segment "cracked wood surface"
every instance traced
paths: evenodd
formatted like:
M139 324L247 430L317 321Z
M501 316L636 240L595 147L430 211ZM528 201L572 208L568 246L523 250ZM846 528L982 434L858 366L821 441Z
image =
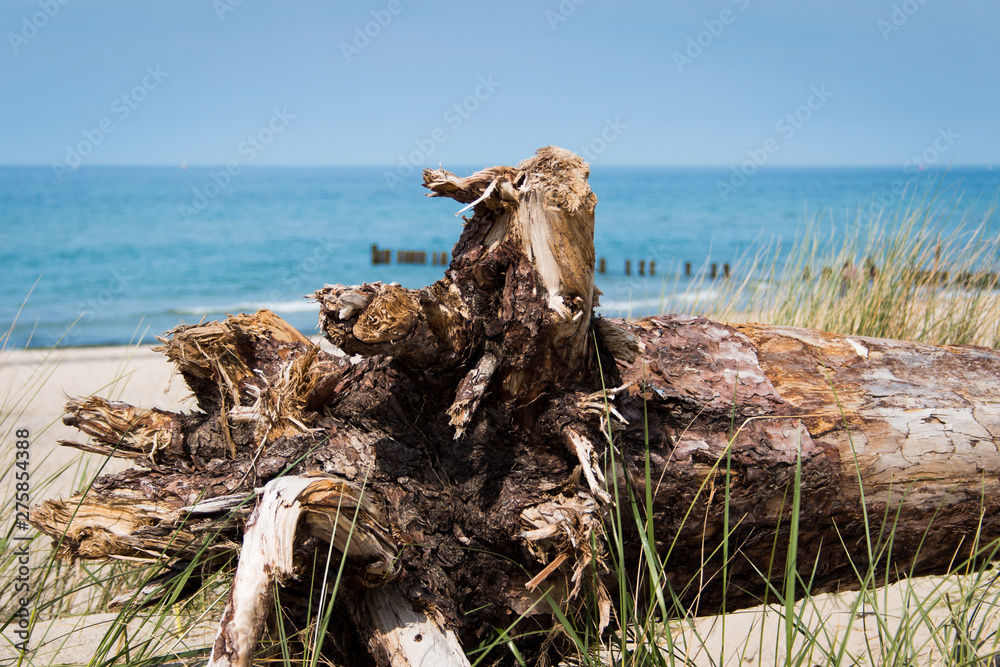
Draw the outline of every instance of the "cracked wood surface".
M837 448L843 461L856 461L868 503L901 503L905 508L937 507L998 496L1000 464L1000 362L995 351L972 347L944 347L880 339L841 336L808 330L790 329L777 332L745 326L737 328L755 342L764 368L774 369L776 387L799 412L821 415L804 419L811 431ZM842 480L845 494L858 494L857 473L852 471L853 480Z
M737 557L729 568L746 592L770 558L774 530L790 518L789 487L800 452L803 466L800 559L812 578L815 593L852 585L852 563L864 572L868 565L862 494L876 548L892 536L892 571L886 573L884 563L875 566L880 575L895 579L900 572L937 573L971 555L979 529L985 542L1000 536L997 493L1000 475L1000 352L972 347L944 347L754 324L728 325L693 317L667 316L620 324L643 344L647 353L619 365L622 382L633 389L618 404L627 421L625 442L644 438L643 414L647 415L658 533L666 543L681 532L679 559L667 574L678 587L687 588L703 560L695 539L706 537L712 545L722 540L722 506L694 495L702 482L723 485L727 455L732 467L729 512L737 526L729 541ZM626 455L633 485L644 487L642 448ZM699 602L715 607L721 591L701 591ZM697 508L685 527L679 510L693 505ZM727 604L741 604L743 592Z

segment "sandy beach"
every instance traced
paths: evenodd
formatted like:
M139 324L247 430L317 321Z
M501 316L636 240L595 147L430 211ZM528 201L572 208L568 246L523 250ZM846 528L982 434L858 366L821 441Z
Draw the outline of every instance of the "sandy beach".
M4 420L4 428L30 429L32 445L33 481L63 471L48 484L37 483L33 501L73 492L74 486L105 464L104 471L117 470L129 465L57 445L58 439L79 439L82 435L60 422L65 396L84 396L94 393L140 406L177 410L193 407L185 386L163 357L147 347L109 347L43 351L15 351L0 356L0 381L4 406L12 413ZM953 577L917 579L880 590L876 610L869 601L854 606L858 593L817 596L797 605L804 610L796 642L800 648L810 634L818 637L808 664L827 664L823 649L836 652L841 644L863 664L869 664L868 645L874 646L873 655L879 655L878 643L896 632L909 632L921 658L918 664L939 664L942 649L934 644L930 629L943 627L950 622L946 605L940 604L922 620L914 619L914 600L941 599L947 591L953 601L962 597L961 586L970 584ZM676 656L697 665L772 665L785 661L783 610L757 608L717 617L704 617L685 623L671 622L671 636ZM43 620L36 632L45 661L69 663L88 659L102 628L110 627L108 614ZM186 649L212 641L211 624L200 623L195 633L176 632L179 645ZM13 655L9 646L0 649L0 659ZM44 553L44 540L36 543L36 556ZM997 627L995 617L985 624Z
M30 430L32 476L37 489L40 481L65 468L46 490L49 496L72 493L74 483L84 469L96 471L103 463L107 472L121 469L128 463L116 460L108 462L102 457L58 445L58 440L80 440L83 434L61 423L61 418L67 397L97 395L147 408L186 409L191 405L185 385L179 377L174 378L171 365L150 347L101 347L58 350L5 351L0 358L0 397L5 413L11 413L4 420L4 432L9 428Z
M130 462L102 457L59 445L58 440L86 441L84 435L60 422L66 398L93 394L125 401L141 406L176 410L190 408L192 401L185 398L188 393L180 378L174 378L171 365L150 347L101 347L58 350L17 350L0 353L0 403L3 407L3 432L12 438L15 430L27 429L30 433L32 504L47 498L70 495L100 471L113 472L129 466ZM32 632L31 643L35 664L66 663L87 663L107 631L112 630L114 613L42 618ZM171 625L165 630L154 630L166 652L210 644L212 637L211 629L203 625L188 633L178 631ZM49 540L43 537L32 545L33 560L40 564L48 554ZM129 634L141 641L154 631L134 621ZM15 658L17 652L5 642L0 647L0 659ZM4 469L8 469L11 453L5 446Z

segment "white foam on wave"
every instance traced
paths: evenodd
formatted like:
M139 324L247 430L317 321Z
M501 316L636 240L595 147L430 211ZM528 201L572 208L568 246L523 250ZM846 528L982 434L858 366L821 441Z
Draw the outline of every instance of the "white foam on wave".
M658 308L664 304L664 299L660 297L655 298L639 299L630 299L611 301L607 303L602 303L596 310L600 313L617 312L646 309L651 308Z
M673 293L666 295L639 299L635 298L621 299L603 303L596 309L600 313L638 312L661 311L669 307L669 303L695 303L716 298L719 294L718 290L710 288Z
M306 312L318 312L319 308L317 302L302 300L282 301L275 302L261 301L245 302L216 306L212 305L184 307L171 309L171 313L183 315L203 315L217 313L238 313L255 312L261 309L267 309L277 313Z
M720 292L716 289L702 289L698 290L693 290L681 293L674 293L671 298L684 303L692 303L717 298Z

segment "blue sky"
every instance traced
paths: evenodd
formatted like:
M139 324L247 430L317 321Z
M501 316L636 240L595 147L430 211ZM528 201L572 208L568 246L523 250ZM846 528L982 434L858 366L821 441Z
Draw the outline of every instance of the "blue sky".
M602 165L734 165L755 157L768 165L902 165L914 156L939 154L955 165L1000 163L1000 4L994 0L850 0L822 3L785 0L715 0L697 3L614 3L591 0L508 1L501 3L401 0L351 2L235 0L3 0L0 6L0 164L37 164L274 165L487 165L516 162L545 144L562 145Z

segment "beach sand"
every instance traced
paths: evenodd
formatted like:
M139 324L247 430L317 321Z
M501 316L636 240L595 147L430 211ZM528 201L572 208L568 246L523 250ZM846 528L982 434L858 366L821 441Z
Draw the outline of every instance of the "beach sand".
M61 351L13 351L0 355L0 390L5 408L12 412L4 418L2 431L13 437L13 428L31 431L32 481L63 471L49 483L35 482L31 502L70 493L104 464L107 472L131 465L56 445L59 439L81 439L81 434L59 422L66 396L85 396L94 393L140 406L176 410L191 409L193 403L184 384L161 355L146 347L75 348ZM756 608L716 617L703 617L686 624L670 623L675 655L698 665L771 665L784 663L784 623L781 610ZM853 614L849 611L858 593L818 596L798 605L805 608L805 626L821 635L818 645L832 648L847 640L849 653L859 659L859 664L871 664L866 643L870 643L879 656L879 625L870 605L857 609L865 614ZM35 631L32 643L45 651L35 664L86 662L110 621L106 613L44 620ZM941 597L948 590L954 602L960 597L958 579L925 578L906 582L879 591L879 615L883 619L882 636L894 633L908 605L912 609L916 598ZM946 627L947 610L940 604L922 628L915 629L914 645L923 646L918 664L931 664L942 655L931 639L930 626ZM202 623L178 642L186 648L209 645L213 635L211 624ZM825 664L830 661L817 650L805 664ZM49 547L44 538L33 545L36 555L44 555ZM0 648L0 659L13 656L10 645ZM996 628L996 618L986 621L987 627ZM996 640L992 637L983 651L988 651ZM799 647L805 641L800 633L797 640Z
M173 368L161 354L153 352L151 347L102 347L59 350L34 350L5 352L0 355L0 403L6 412L2 431L26 429L30 432L31 450L31 478L36 492L46 478L64 469L45 489L47 496L70 494L81 480L88 481L84 471L95 471L103 464L105 472L118 471L129 465L128 461L114 460L58 445L59 440L85 441L85 435L61 423L66 397L80 397L94 394L145 408L188 409L194 404L181 378L173 376Z
M0 353L0 402L4 412L1 433L12 442L17 430L28 429L30 443L31 503L35 504L47 498L72 495L100 472L114 472L132 465L127 461L107 458L58 445L60 439L86 442L86 437L75 429L62 424L61 419L67 396L87 396L93 394L124 401L139 406L178 410L190 408L193 404L186 387L165 358L148 347L102 347L59 350L11 351ZM40 619L31 634L33 664L88 663L105 634L111 629L115 614L104 613ZM157 638L164 653L212 644L214 628L200 623L186 633L177 629L175 623L155 629L133 620L128 633L131 643L147 640L151 635ZM37 567L49 554L50 540L42 536L31 545L33 564ZM18 656L11 643L5 641L0 644L0 661ZM76 594L75 605L87 605L86 598L96 594L92 588ZM12 446L3 446L3 465L8 470L12 456ZM19 641L8 629L3 636L10 641ZM111 650L111 656L120 648L120 639Z

